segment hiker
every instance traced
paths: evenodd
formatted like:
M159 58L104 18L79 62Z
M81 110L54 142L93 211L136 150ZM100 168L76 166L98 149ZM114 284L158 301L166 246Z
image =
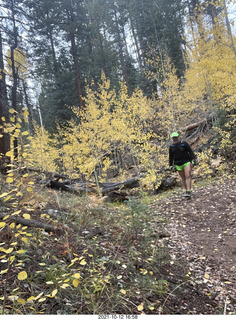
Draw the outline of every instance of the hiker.
M172 132L171 137L173 142L174 143L170 145L169 150L169 165L171 170L177 170L182 180L183 185L185 189L185 192L184 197L191 197L191 170L193 165L197 163L197 159L191 148L187 142L183 141L180 140L180 137L178 132Z

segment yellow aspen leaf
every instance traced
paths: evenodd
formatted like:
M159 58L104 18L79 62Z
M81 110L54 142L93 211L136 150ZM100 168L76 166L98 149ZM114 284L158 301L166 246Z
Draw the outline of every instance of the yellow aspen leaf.
M15 249L14 248L10 248L6 250L5 253L8 254L13 253L11 252Z
M0 198L4 197L8 195L8 193L4 193L0 195Z
M26 302L30 302L36 299L34 296L32 296L26 300L28 301Z
M11 177L8 177L6 180L7 183L11 183L15 180Z
M11 256L10 259L10 263L12 264L14 262L15 258L15 256Z
M46 300L46 298L42 298L37 301L42 302Z
M67 289L65 288L70 287L70 285L66 283L65 283L59 287L62 287L60 288Z
M5 220L9 218L9 215L8 215L4 217L3 220Z
M16 128L21 128L21 126L18 122L16 125Z
M76 279L80 279L80 273L76 273L71 276Z
M19 303L23 305L25 305L25 299L18 298L17 301Z
M58 289L56 289L52 291L51 296L52 298L55 297L58 291Z
M23 193L21 192L19 192L15 195L18 197L19 196L23 196Z
M7 158L8 157L13 157L13 150L9 151L6 153Z
M22 249L17 251L16 252L16 253L21 254L25 253L27 251Z
M15 229L15 223L13 221L10 225L11 230L12 229Z
M16 111L16 109L15 111L12 107L9 111L11 114L15 113Z
M18 276L18 280L23 280L27 279L27 273L24 271L23 271L19 273Z
M144 308L144 306L142 302L139 306L137 306L138 311L142 311Z
M28 157L27 156L27 153L23 153L22 156L24 158Z
M55 283L51 281L47 281L46 284L53 284Z
M1 119L4 123L6 121L5 117L1 117Z
M28 214L23 214L23 217L26 219L30 220L31 218L32 217Z
M23 133L22 131L22 135L28 135L30 133L28 131L24 131Z
M7 202L10 198L11 200L11 196L9 194L4 200L4 202Z
M34 181L33 183L32 181L27 184L29 185L34 185Z
M87 264L85 260L86 259L82 259L80 262L80 265L86 265Z
M210 279L210 275L206 273L205 272L204 278L206 279Z
M72 283L75 288L77 288L79 284L79 280L78 279L74 279Z
M14 242L9 245L14 246L18 244L18 242Z
M154 310L154 307L152 306L147 307L152 311Z
M68 278L64 280L64 283L69 282L71 280Z
M31 187L27 187L27 191L29 192L33 192L33 189Z
M5 222L0 222L0 228L4 227L6 224Z
M22 237L22 241L26 244L28 244L28 239L26 237Z
M21 210L19 210L11 214L11 215L15 216L13 215L19 215L21 212Z
M126 295L126 290L122 289L121 288L120 292L125 295Z
M14 117L10 117L10 121L13 122L15 122L15 117L13 116Z
M28 177L28 173L27 173L23 175L24 179L26 177Z
M34 299L36 300L40 298L44 293L42 292Z
M4 274L8 272L8 269L7 269L0 271L0 274Z

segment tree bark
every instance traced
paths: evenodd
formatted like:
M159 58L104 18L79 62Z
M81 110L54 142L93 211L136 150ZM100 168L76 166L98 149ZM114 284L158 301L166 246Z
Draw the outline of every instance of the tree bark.
M235 46L232 32L228 16L227 8L226 5L226 1L224 0L224 9L226 22L227 30L231 40L232 49L233 49L235 56L236 58L236 50Z
M29 114L28 120L29 124L29 130L32 135L34 135L35 131L35 129L33 119L33 110L32 106L29 102L29 100L27 92L27 85L23 78L22 80L23 88L25 99L26 104Z
M30 219L25 219L21 217L14 216L10 216L7 220L13 221L16 223L21 224L25 226L34 227L38 228L43 229L48 232L51 232L62 231L62 228L49 224ZM0 213L0 217L1 219L5 217L7 215L1 214Z
M9 113L7 101L7 93L5 75L4 70L3 49L2 42L1 29L0 32L0 156L4 156L6 152L10 150L10 138L8 133L4 133L4 129L2 127L4 123L3 122L2 118L3 116L8 124L9 120ZM5 171L5 167L4 169L6 159L4 158L6 157L2 157L1 160L2 160L0 164L0 170L3 174Z

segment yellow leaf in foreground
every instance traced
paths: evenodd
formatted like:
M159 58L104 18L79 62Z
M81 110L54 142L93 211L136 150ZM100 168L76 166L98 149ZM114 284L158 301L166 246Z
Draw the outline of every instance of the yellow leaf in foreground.
M20 272L18 275L18 279L21 280L25 280L27 277L27 273L24 271Z
M29 214L23 214L23 217L26 219L30 220L31 218Z
M26 237L22 237L21 241L22 240L25 244L28 244L28 239Z
M16 252L16 253L21 254L25 253L27 251L22 249L17 251Z
M137 306L138 311L142 311L144 308L144 306L142 302L139 306Z
M11 197L9 194L4 200L4 202L7 202Z
M121 289L120 292L125 295L126 295L126 291L123 289Z
M13 151L8 151L6 154L7 157L13 157Z
M0 222L0 228L4 227L6 224L5 222Z
M15 180L11 177L8 177L6 180L7 183L11 183Z
M42 292L34 299L36 300L40 298L43 294L43 292Z
M8 193L4 193L0 195L0 198L4 197L8 195Z
M15 249L14 248L10 248L6 250L5 253L8 254L13 253L11 252Z
M87 264L85 260L86 259L82 259L80 262L80 265L86 265Z
M19 210L15 212L10 215L17 215L22 212L20 211L22 210Z
M76 273L71 276L76 279L80 279L80 274L78 273Z
M72 283L75 288L77 288L79 284L79 280L78 279L74 279Z
M57 289L56 289L52 291L51 297L55 297L58 291Z
M25 305L25 299L23 299L19 298L18 300L17 298L17 302L23 305Z
M64 284L60 286L60 287L64 289L68 287L70 287L70 285L65 283Z
M30 302L36 299L34 296L32 296L26 300L28 301L29 302Z

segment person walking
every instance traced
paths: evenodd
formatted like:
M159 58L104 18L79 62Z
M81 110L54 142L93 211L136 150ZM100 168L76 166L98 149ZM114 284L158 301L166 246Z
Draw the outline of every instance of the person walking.
M184 197L191 197L191 185L192 183L191 178L191 174L192 166L197 163L197 159L193 151L189 145L186 141L181 141L180 136L178 132L172 132L171 137L173 142L169 147L169 166L171 170L177 170L179 175L181 178L184 189L185 187L185 192Z

